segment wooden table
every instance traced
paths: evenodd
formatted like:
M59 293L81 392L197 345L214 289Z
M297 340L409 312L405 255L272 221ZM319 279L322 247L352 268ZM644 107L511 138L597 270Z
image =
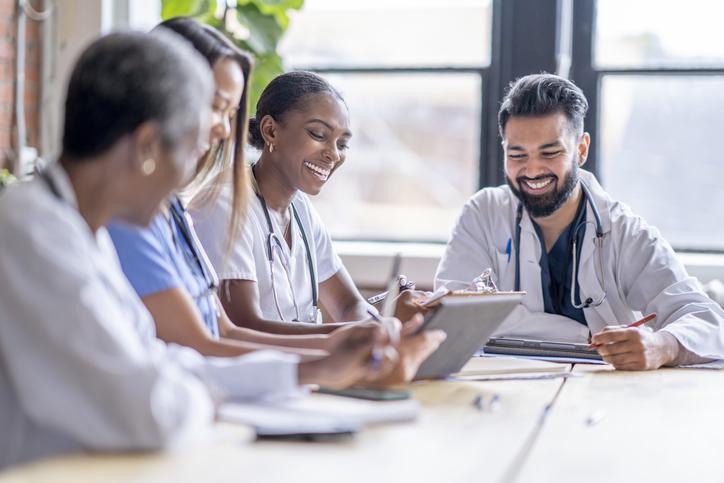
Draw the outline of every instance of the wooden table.
M573 372L588 373L587 377L568 379L553 407L520 475L519 481L555 482L566 481L586 482L671 481L703 482L724 481L724 370L664 369L651 372L626 373L609 371L592 373L590 367L578 366Z
M378 482L589 481L708 481L724 479L724 459L716 456L724 447L724 372L686 369L638 373L624 373L579 366L573 370L582 377L534 381L457 382L429 382L410 385L423 408L417 422L371 427L347 440L322 443L279 442L254 442L251 431L243 427L219 423L211 441L195 447L162 454L95 456L68 456L26 465L0 475L0 482L70 481L149 482L168 481L202 483L221 481L270 482ZM479 393L499 393L501 404L496 411L478 411L472 402ZM592 416L599 420L594 425L586 422Z

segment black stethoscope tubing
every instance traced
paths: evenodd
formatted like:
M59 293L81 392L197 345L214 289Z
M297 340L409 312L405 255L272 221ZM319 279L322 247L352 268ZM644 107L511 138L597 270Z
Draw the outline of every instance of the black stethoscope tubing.
M318 305L318 293L316 277L314 269L314 264L311 255L310 247L307 235L297 210L293 202L291 204L291 210L294 218L299 228L304 243L307 262L310 275L312 291L312 304L315 309ZM262 206L267 224L268 230L268 237L273 235L274 233L272 222L266 203L263 197L260 193L256 193ZM269 263L273 263L272 247L269 245L267 254Z
M175 196L173 201L169 203L169 209L176 225L178 226L184 241L190 250L195 263L200 270L209 290L214 291L218 288L218 281L211 271L206 265L199 251L195 238L191 233L190 229L184 218L183 212L179 212L179 208L183 206L178 198Z
M523 213L523 205L521 201L517 208L514 246L515 254L515 272L514 291L520 291L520 251L521 229L521 224ZM603 237L603 229L599 211L593 202L589 187L582 181L579 182L587 202L591 208L595 219L596 229L596 237L599 242L598 250L602 249L600 242ZM593 299L589 297L583 304L581 308L587 308L593 305L599 305L605 298L605 291L602 299L598 303L594 303ZM578 276L578 264L574 259L574 265L575 269L573 274L574 284L576 283ZM573 234L574 239L581 225L585 225L585 222L575 228ZM605 276L602 272L601 277ZM575 307L575 300L573 302Z

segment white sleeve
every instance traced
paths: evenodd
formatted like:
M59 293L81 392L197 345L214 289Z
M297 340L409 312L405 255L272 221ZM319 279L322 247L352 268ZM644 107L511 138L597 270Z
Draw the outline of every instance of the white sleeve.
M621 232L618 244L621 248L616 269L616 277L620 285L619 289L630 307L645 314L656 312L657 317L652 326L656 330L663 330L673 335L685 349L703 358L724 359L724 309L702 292L695 278L690 277L671 247L659 234L657 230L647 225L642 219L635 217L634 221L629 221Z
M470 282L487 268L495 269L496 265L489 255L490 247L486 245L488 238L482 226L482 214L478 205L479 201L476 196L466 203L456 223L437 270L435 277L435 289L448 281Z
M309 215L310 226L313 238L311 242L315 245L317 268L317 276L320 283L326 281L338 272L342 266L342 262L338 255L334 249L332 239L321 218L309 200L305 198L304 202Z
M208 427L213 417L213 405L207 390L202 382L166 359L156 359L143 343L114 294L94 270L77 233L72 233L68 224L59 219L27 220L18 223L43 223L42 229L6 225L0 232L0 243L4 254L0 259L0 304L4 312L0 317L0 347L1 361L26 415L39 426L65 434L88 448L106 450L160 448L197 435Z

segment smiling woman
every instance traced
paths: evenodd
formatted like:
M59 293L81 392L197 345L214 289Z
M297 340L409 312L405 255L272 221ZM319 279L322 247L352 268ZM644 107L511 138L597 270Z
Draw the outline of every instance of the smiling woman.
M256 195L240 240L226 257L220 239L224 238L222 221L226 216L224 193L218 203L194 210L192 214L202 242L225 285L221 301L236 324L284 332L290 325L277 322L321 322L320 307L322 303L333 322L366 319L369 306L354 285L333 248L330 237L306 195L317 195L345 160L351 133L347 106L339 93L324 78L309 72L291 72L275 78L261 95L254 118L250 120L249 143L262 152L253 170L253 182Z
M275 78L263 92L257 105L256 116L249 122L249 143L262 151L259 160L252 168L255 196L251 203L247 219L237 242L227 251L224 245L226 224L231 206L231 197L228 184L221 186L219 195L214 202L193 202L191 212L198 235L222 282L220 293L224 310L235 324L243 328L280 334L315 334L330 333L345 323L368 319L372 308L360 294L333 248L330 236L306 195L317 195L344 161L351 134L347 107L340 94L323 78L310 72L291 72ZM422 318L416 317L402 329L398 348L400 360L386 382L408 380L414 375L418 366L439 344L445 336L441 331L426 331L413 335ZM409 291L402 296L396 315L407 322L413 315ZM339 322L322 325L321 305L329 316L327 322Z

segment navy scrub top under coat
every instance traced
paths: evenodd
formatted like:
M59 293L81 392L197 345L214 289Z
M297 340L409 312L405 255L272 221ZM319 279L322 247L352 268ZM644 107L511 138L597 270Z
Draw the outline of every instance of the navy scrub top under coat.
M541 257L539 261L541 272L541 282L544 304L544 309L546 313L561 315L575 320L582 324L587 325L583 309L577 309L571 303L570 295L572 283L572 237L575 231L575 227L585 223L586 209L586 197L582 196L576 215L573 221L561 234L549 252L546 251L545 241L540 227L534 222L533 223L541 244ZM576 233L577 246L582 247L586 229L582 226ZM576 284L576 303L580 303L579 285ZM577 250L577 262L579 266L581 250Z

